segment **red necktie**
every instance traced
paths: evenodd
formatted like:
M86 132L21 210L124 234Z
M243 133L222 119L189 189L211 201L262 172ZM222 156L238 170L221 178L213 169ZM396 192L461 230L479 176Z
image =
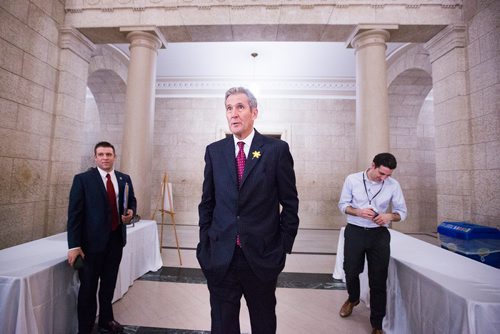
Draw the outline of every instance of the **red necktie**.
M244 150L244 142L238 142L237 144L239 148L239 151L237 156L236 157L237 172L238 182L238 188L241 184L241 183L244 171L245 164L246 160Z
M237 144L239 148L239 150L238 154L236 158L237 173L238 187L242 186L241 185L246 160L244 150L244 142L238 142ZM237 236L236 243L240 248L241 246L240 239L238 234Z
M113 184L111 180L110 174L107 174L106 177L107 179L106 186L108 201L111 209L112 215L112 229L114 232L118 226L118 214L116 202L116 195Z

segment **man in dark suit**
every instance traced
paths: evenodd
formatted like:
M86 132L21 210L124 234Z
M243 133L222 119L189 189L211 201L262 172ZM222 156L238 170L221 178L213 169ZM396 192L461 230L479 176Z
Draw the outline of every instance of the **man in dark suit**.
M252 334L270 334L276 332L275 293L278 275L283 270L287 253L291 252L299 224L298 211L298 201L292 157L286 142L261 135L252 127L258 114L257 102L253 94L245 88L236 87L228 90L225 97L226 116L230 130L233 135L211 144L206 147L204 178L201 202L199 208L200 241L197 247L197 258L206 277L210 293L211 315L212 322L211 329L213 334L240 334L239 316L241 296L244 296L249 310Z
M136 211L136 201L130 177L113 169L114 162L116 157L113 145L107 142L100 142L95 145L94 151L97 168L92 168L74 177L69 199L67 231L69 249L68 254L68 263L73 266L79 255L84 259L84 266L78 270L80 285L78 297L78 326L80 334L87 334L92 332L96 317L97 307L96 298L98 283L100 279L99 298L99 331L110 333L123 333L123 327L113 319L112 302L118 271L122 256L122 250L126 243L126 224L131 220ZM128 187L127 207L125 208L124 197L127 192Z

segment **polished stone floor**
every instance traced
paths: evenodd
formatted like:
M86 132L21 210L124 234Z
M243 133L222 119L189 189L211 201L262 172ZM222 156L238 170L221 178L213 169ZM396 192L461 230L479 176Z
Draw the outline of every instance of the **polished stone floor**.
M205 279L196 260L195 251L198 234L196 226L176 226L180 246L181 264L171 226L165 226L162 256L164 267L155 272L150 272L135 281L123 298L113 305L116 320L125 325L125 333L150 334L183 334L210 333L210 316L209 295ZM346 333L353 334L370 333L369 310L362 302L349 318L341 318L337 313L347 297L344 283L332 278L339 232L338 230L321 230L301 229L298 234L292 254L287 256L287 262L284 270L279 277L277 292L277 304L278 334L315 334ZM250 324L245 302L242 300L240 319L242 333L250 333ZM434 244L439 243L434 235L418 234L413 236Z
M333 279L331 274L311 273L292 273L284 272L279 275L277 286L279 288L292 288L315 289L336 289L345 290L345 285L342 281ZM202 269L190 268L168 267L164 267L155 272L150 272L141 277L140 280L150 281L183 283L198 284L206 284L206 280L201 270Z

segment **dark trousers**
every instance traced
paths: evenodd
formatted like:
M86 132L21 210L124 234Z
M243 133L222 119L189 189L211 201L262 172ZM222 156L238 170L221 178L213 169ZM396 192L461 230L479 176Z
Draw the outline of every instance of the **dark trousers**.
M386 227L381 227L368 229L347 223L344 234L344 269L346 277L346 283L350 302L358 301L360 297L360 287L359 274L363 272L365 255L368 263L368 273L370 292L370 321L373 328L382 329L382 322L386 312L386 303L387 297L386 284L388 273L388 267L390 255L390 234Z
M112 300L115 288L119 266L121 261L123 248L122 243L121 228L116 231L112 232L106 248L103 252L95 253L85 253L84 266L79 271L80 286L78 296L78 322L79 334L91 333L94 325L97 311L97 300L96 296L99 281L100 279L99 291L98 295L99 301L99 323L105 324L109 321L114 320L112 308Z
M275 294L277 279L270 281L262 281L252 271L241 249L237 246L230 267L226 275L221 282L213 283L208 278L208 286L210 293L211 315L212 322L211 331L212 334L240 334L240 326L239 322L240 304L241 297L244 296L249 310L251 329L252 334L272 334L276 333L276 316L275 312L276 300Z

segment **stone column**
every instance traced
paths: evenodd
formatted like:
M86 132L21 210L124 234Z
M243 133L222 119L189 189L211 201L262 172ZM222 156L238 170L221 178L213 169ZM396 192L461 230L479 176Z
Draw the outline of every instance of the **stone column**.
M65 231L67 220L68 196L74 174L81 173L81 157L84 150L84 127L85 103L89 63L96 46L75 28L66 26L60 28L58 76L55 105L53 119L53 130L51 136L50 154L51 158L50 171L50 179L47 235Z
M357 87L356 104L356 134L357 168L361 169L365 168L371 163L373 158L377 153L389 151L389 135L388 98L385 51L386 51L386 42L389 37L389 32L382 29L374 29L359 33L352 39L351 44L355 49L356 61L356 83Z
M435 120L436 176L437 186L437 213L438 223L447 220L471 220L472 177L473 161L471 151L472 136L471 131L471 119L468 83L466 41L466 26L448 26L424 45L429 52L432 67L433 93Z
M121 160L121 169L131 175L138 204L138 213L144 217L149 217L151 208L151 183L153 134L154 124L155 90L157 50L161 47L162 41L154 33L143 31L132 31L127 34L130 45L130 60L127 81L125 116L125 125L122 145Z

